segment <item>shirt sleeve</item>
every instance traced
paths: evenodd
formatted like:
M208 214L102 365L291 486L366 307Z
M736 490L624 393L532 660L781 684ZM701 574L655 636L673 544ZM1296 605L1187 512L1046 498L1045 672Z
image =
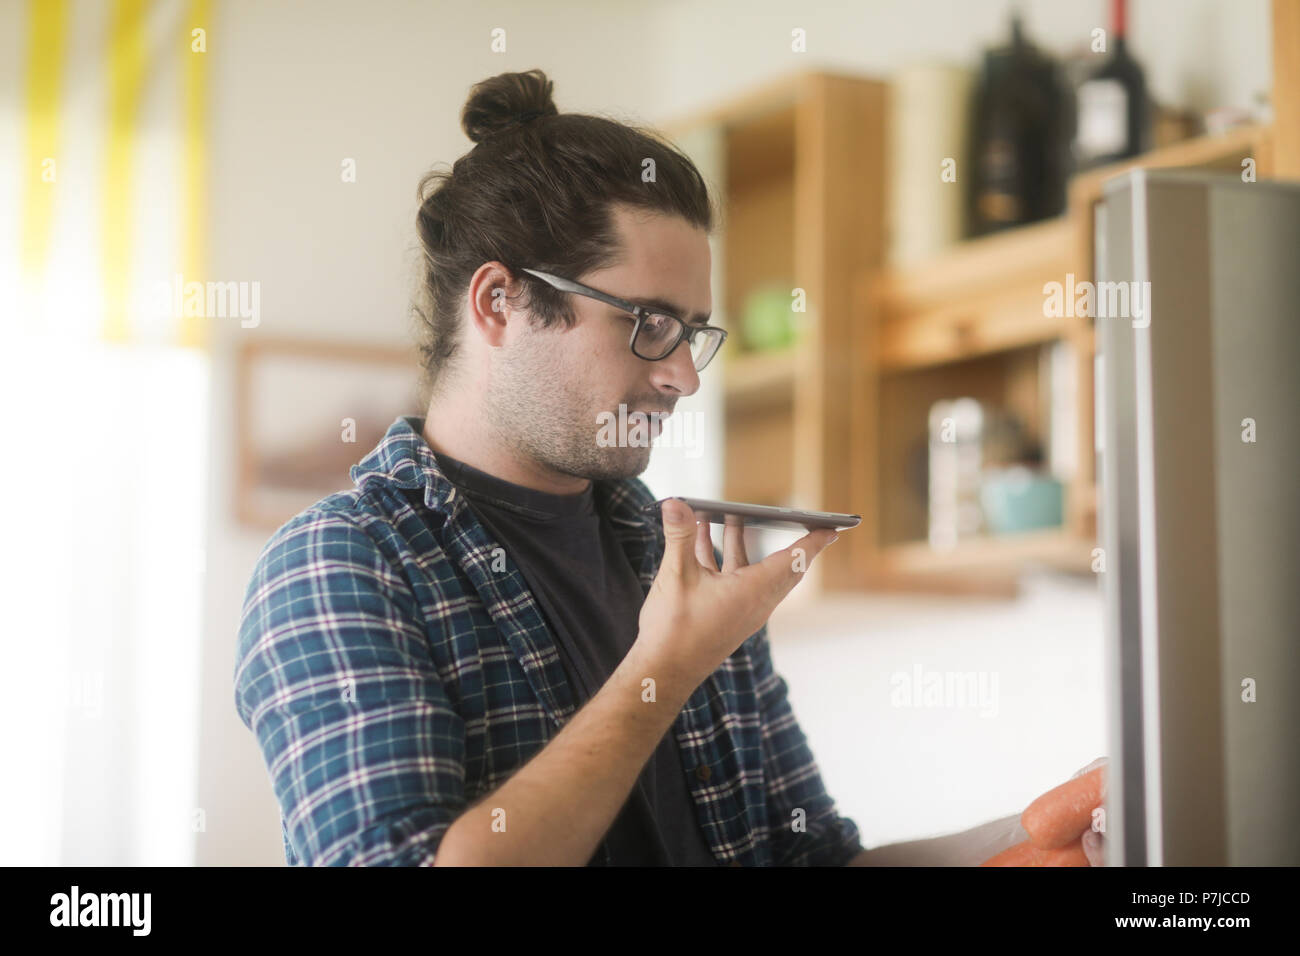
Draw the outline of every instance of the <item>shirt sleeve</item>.
M766 625L748 640L749 652L761 704L761 728L764 777L766 784L768 824L775 865L789 866L844 866L862 850L859 830L852 820L839 815L823 784L814 756L796 719L788 699L788 686L782 677L773 670ZM802 810L802 830L796 829L796 810Z
M235 702L240 719L253 731L269 771L286 836L296 858L304 865L431 865L442 837L464 808L465 731L463 721L453 709L428 652L427 638L410 588L363 527L339 513L308 512L284 526L262 552L247 590L236 655Z

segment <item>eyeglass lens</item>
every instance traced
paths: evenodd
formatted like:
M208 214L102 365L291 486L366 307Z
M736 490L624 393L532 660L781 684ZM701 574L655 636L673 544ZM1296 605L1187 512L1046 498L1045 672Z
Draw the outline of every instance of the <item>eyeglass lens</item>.
M646 358L657 359L664 357L675 344L679 334L680 327L677 321L670 317L658 314L649 314L644 317L636 342L636 350ZM703 332L695 335L690 344L693 362L697 371L704 367L716 351L721 337L711 332Z
M697 371L702 370L712 358L721 343L721 336L714 333L709 332L697 334L691 344L691 348L694 365Z

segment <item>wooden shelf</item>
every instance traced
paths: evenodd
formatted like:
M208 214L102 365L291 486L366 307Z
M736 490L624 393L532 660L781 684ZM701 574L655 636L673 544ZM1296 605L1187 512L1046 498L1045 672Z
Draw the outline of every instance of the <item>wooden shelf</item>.
M903 543L882 547L878 558L880 571L889 574L909 574L976 570L1035 561L1061 569L1082 572L1090 571L1092 544L1061 528L1010 535L988 536L962 541L950 549L934 549L927 541Z
M878 362L883 371L936 365L1063 338L1077 319L1044 315L1044 277L1062 277L1069 270L1073 226L1063 218L957 244L946 254L921 263L888 269L877 279L876 290L879 311Z
M727 358L723 367L724 393L729 411L737 411L789 404L793 399L797 356L794 348L769 352L742 352Z
M921 310L945 304L958 296L987 293L1002 286L1008 277L1041 273L1043 266L1067 261L1072 233L1068 217L1054 219L1006 230L983 237L963 240L939 255L914 263L890 266L881 276L881 297L884 304Z
M1044 315L1043 277L1064 276L1069 268L1073 228L1068 220L1060 219L961 243L942 256L912 265L887 269L876 281L879 315L877 360L882 371L938 365L1065 337L1075 319Z
M913 368L945 363L1068 336L1080 319L1043 316L1043 283L1052 278L1062 281L1071 270L1081 279L1091 274L1091 206L1101 195L1103 182L1134 168L1217 168L1239 170L1242 158L1258 153L1269 132L1263 126L1245 125L1214 136L1205 136L1155 149L1131 160L1103 167L1075 176L1069 184L1070 212L1066 216L960 242L940 255L915 263L886 268L875 278L874 293L880 311L877 360L882 370Z
M1130 160L1099 167L1073 177L1068 185L1069 204L1072 211L1101 196L1104 182L1131 169L1179 168L1184 169L1197 168L1241 172L1241 160L1256 154L1268 141L1270 128L1256 124L1245 124L1217 134L1201 136L1148 151Z

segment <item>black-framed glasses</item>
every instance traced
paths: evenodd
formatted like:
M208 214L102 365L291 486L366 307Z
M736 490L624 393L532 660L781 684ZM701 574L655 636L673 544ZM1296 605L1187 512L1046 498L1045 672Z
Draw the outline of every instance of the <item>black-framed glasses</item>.
M599 291L574 281L525 267L522 271L541 279L557 289L593 298L629 313L637 321L628 344L634 354L647 361L657 361L667 358L684 338L688 341L695 370L700 371L706 367L726 339L727 330L714 326L688 324L678 317L660 310L650 309Z

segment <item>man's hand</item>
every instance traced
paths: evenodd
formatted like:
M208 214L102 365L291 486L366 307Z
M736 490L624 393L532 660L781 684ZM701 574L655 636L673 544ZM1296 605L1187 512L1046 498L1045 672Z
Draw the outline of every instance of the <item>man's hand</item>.
M1105 864L1104 839L1104 812L1098 817L1097 810L1104 801L1108 759L1103 757L1078 770L1067 783L1054 788L1033 801L1021 815L1020 821L1029 838L988 859L983 866L1101 866ZM1089 780L1078 780L1087 775Z
M1099 830L1094 827L1084 833L1082 839L1083 848L1090 866L1105 866L1104 838L1104 828ZM1108 766L1108 757L1100 757L1075 773L1071 779L1075 779L1099 767Z
M960 832L923 840L891 844L859 852L849 865L862 866L976 866L1000 856L1013 848L1021 849L1029 847L1029 835L1021 824L1021 814L1014 814ZM1103 833L1089 829L1082 833L1083 851L1089 866L1103 866L1105 861ZM1108 758L1102 757L1072 775L1072 780L1108 764ZM1020 862L994 865L1042 865L1027 864L1020 853Z
M708 521L697 522L691 508L681 500L668 498L661 507L666 551L640 612L636 647L667 670L686 678L688 695L768 621L773 610L799 582L815 557L838 535L827 529L813 531L756 564L750 564L745 553L741 523L728 522L724 529L723 568L717 568Z

